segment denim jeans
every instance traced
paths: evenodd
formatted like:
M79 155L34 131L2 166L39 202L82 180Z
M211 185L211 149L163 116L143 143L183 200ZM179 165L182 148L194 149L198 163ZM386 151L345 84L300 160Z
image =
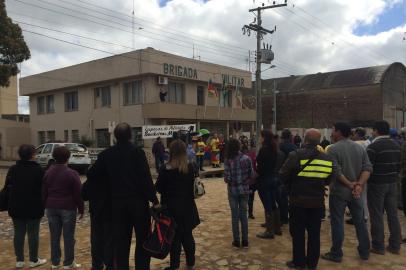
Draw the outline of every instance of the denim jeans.
M161 156L155 155L155 164L156 170L158 173L160 169L164 163L163 158Z
M64 246L64 254L65 256L63 264L64 266L68 266L72 264L74 260L75 235L76 217L77 213L76 210L49 209L48 209L46 209L46 214L48 219L50 232L51 242L51 261L53 265L59 265L60 263L61 257L60 238L63 232Z
M203 169L204 161L204 155L197 155L196 158L199 169L201 170Z
M248 215L247 217L248 200L249 194L243 195L235 195L228 191L228 197L231 210L232 220L232 225L233 237L234 241L240 241L240 236L239 223L241 223L242 241L248 241Z
M389 239L389 248L399 251L401 243L401 229L397 214L397 183L390 184L368 184L368 204L370 216L371 229L372 247L383 252L385 247L384 240L384 228L383 215L385 210L387 215L388 225L390 234Z
M271 214L272 210L276 209L276 204L277 194L278 185L277 178L272 176L270 176L263 179L261 179L261 181L258 186L258 193L260 197L262 203L267 214Z
M349 201L344 200L338 196L330 195L329 202L331 221L332 246L330 253L337 258L342 258L343 256L342 246L344 238L344 220L345 208L348 206L349 209L354 222L354 225L356 230L356 234L358 241L358 251L360 256L365 258L369 257L370 241L368 233L367 226L364 220L364 215L362 199L361 198L355 199L353 198Z
M37 262L38 260L39 233L40 223L40 219L26 219L12 218L14 230L14 248L17 261L22 262L24 261L24 249L25 235L27 234L28 238L29 252L29 257L31 262Z

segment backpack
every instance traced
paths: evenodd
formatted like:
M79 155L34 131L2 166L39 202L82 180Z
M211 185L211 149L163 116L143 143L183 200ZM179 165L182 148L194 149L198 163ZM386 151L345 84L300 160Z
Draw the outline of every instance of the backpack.
M166 258L170 251L173 241L175 235L175 231L176 225L174 219L166 212L161 212L157 213L153 213L152 216L153 218L151 226L151 230L150 234L145 242L143 243L143 247L146 251L148 255L154 258L161 259Z
M202 181L199 177L196 177L194 181L194 198L196 199L202 197L205 193L205 189L204 185Z

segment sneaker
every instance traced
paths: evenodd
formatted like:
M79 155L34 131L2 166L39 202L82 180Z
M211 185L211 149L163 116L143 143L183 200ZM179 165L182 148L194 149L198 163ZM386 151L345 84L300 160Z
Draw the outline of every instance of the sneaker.
M16 262L16 269L22 269L23 268L25 263L23 262L25 261L20 261Z
M388 246L387 245L386 249L388 252L396 255L400 255L400 249L394 249Z
M385 255L385 250L380 250L375 248L371 248L370 252L376 254L381 255Z
M38 257L37 262L34 262L30 261L29 266L30 264L30 268L34 268L45 264L48 262L46 261L48 260L39 258Z
M248 217L251 219L255 219L255 215L254 217L251 213Z
M54 269L59 269L60 267L60 265L51 265L51 269L56 270Z
M64 266L63 269L76 269L81 267L81 265L80 264L76 264L74 261L72 264L68 266Z
M304 270L306 269L303 267L297 266L297 265L292 262L294 261L288 261L287 263L286 261L286 266L291 269Z
M342 260L343 259L335 256L330 252L329 252L327 253L326 253L322 255L321 256L322 259L338 263L341 263Z
M233 246L237 248L240 248L240 242L238 241L233 241L232 243L232 247Z
M265 232L257 234L256 236L259 238L266 239L274 239L274 234L270 232L266 231Z
M249 242L247 240L243 240L242 243L242 247L244 248L248 248L249 246Z

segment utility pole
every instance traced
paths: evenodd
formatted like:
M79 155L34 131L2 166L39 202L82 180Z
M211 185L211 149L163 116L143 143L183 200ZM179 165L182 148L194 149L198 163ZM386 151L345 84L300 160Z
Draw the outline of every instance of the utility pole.
M261 65L262 61L261 56L261 41L264 35L268 34L272 34L276 31L276 26L274 30L269 30L262 27L262 23L261 12L262 10L287 6L287 0L285 0L285 4L275 4L275 0L273 5L267 6L262 2L262 6L253 9L249 9L249 12L256 12L256 18L253 23L246 25L242 28L244 35L247 31L249 37L251 30L256 32L257 43L256 60L256 83L255 81L256 89L256 111L257 115L256 128L256 137L257 151L259 148L259 144L260 132L262 128L262 100L261 77Z

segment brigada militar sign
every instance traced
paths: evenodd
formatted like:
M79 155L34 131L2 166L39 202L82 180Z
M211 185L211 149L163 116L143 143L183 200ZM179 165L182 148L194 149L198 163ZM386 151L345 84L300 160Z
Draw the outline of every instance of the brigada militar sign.
M197 70L193 68L184 66L180 66L171 64L164 63L163 66L163 70L165 75L168 75L181 77L193 79L197 79Z

